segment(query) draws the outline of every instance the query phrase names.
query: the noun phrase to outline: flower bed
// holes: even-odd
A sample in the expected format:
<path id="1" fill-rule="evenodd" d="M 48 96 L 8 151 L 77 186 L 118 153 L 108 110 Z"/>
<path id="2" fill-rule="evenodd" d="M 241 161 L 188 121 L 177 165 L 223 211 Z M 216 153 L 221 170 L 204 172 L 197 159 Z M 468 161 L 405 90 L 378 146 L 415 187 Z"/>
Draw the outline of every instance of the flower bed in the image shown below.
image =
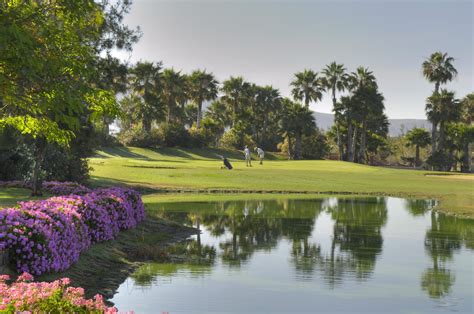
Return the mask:
<path id="1" fill-rule="evenodd" d="M 108 188 L 95 190 L 83 195 L 56 196 L 45 200 L 21 202 L 15 207 L 11 208 L 0 209 L 0 250 L 9 250 L 10 260 L 14 262 L 18 272 L 27 272 L 37 275 L 53 271 L 61 271 L 70 267 L 72 263 L 78 260 L 80 253 L 87 249 L 92 243 L 114 239 L 120 230 L 133 228 L 145 218 L 144 207 L 139 193 L 131 189 L 123 188 Z"/>
<path id="2" fill-rule="evenodd" d="M 104 303 L 102 296 L 97 295 L 92 299 L 84 299 L 84 290 L 80 288 L 69 287 L 70 279 L 64 278 L 50 283 L 44 282 L 28 282 L 34 280 L 30 274 L 25 273 L 18 277 L 17 281 L 9 285 L 5 283 L 10 278 L 5 275 L 0 275 L 0 313 L 84 313 L 117 313 L 117 309 L 113 307 L 107 307 Z"/>
<path id="3" fill-rule="evenodd" d="M 81 195 L 91 192 L 91 190 L 83 185 L 75 182 L 46 181 L 42 183 L 42 189 L 47 192 L 53 195 L 68 195 L 72 194 Z M 0 187 L 21 188 L 32 188 L 30 183 L 19 180 L 15 180 L 13 181 L 0 181 Z"/>

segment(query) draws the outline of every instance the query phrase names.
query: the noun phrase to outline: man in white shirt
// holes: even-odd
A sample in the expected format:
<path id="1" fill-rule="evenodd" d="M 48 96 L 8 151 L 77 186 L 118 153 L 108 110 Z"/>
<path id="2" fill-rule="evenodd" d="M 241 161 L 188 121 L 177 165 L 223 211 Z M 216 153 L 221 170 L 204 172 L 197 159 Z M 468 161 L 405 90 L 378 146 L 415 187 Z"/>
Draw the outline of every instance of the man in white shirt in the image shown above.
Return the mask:
<path id="1" fill-rule="evenodd" d="M 264 156 L 264 152 L 262 148 L 258 147 L 254 150 L 256 150 L 258 157 L 259 157 L 260 165 L 263 165 Z"/>
<path id="2" fill-rule="evenodd" d="M 247 167 L 252 167 L 251 162 L 251 158 L 250 151 L 247 145 L 246 145 L 244 149 L 244 152 L 246 164 Z"/>

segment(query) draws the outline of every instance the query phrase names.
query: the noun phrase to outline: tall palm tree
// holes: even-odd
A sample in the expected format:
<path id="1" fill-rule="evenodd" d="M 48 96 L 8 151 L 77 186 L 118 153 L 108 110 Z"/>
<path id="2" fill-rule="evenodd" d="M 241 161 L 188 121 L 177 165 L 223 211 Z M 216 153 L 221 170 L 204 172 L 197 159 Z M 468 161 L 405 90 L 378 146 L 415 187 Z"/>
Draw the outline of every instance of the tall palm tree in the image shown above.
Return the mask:
<path id="1" fill-rule="evenodd" d="M 338 64 L 335 62 L 333 62 L 324 68 L 322 72 L 324 76 L 323 83 L 327 90 L 331 92 L 332 99 L 333 103 L 333 111 L 335 114 L 335 122 L 337 142 L 338 147 L 339 151 L 339 159 L 343 161 L 343 145 L 341 139 L 340 128 L 339 124 L 340 116 L 336 110 L 337 106 L 336 104 L 337 100 L 336 95 L 336 91 L 342 92 L 348 87 L 348 83 L 349 77 L 343 64 Z"/>
<path id="2" fill-rule="evenodd" d="M 456 121 L 460 119 L 461 115 L 461 104 L 459 100 L 455 98 L 454 92 L 447 91 L 446 89 L 441 89 L 440 93 L 435 93 L 427 99 L 426 110 L 428 119 L 433 123 L 439 124 L 439 134 L 437 151 L 444 151 L 445 136 L 446 128 L 447 123 Z"/>
<path id="3" fill-rule="evenodd" d="M 255 108 L 253 108 L 253 111 L 255 123 L 257 125 L 262 129 L 258 130 L 261 131 L 261 136 L 258 140 L 262 141 L 261 145 L 265 148 L 265 142 L 267 138 L 267 130 L 270 120 L 269 122 L 271 116 L 276 114 L 280 110 L 281 106 L 281 98 L 279 90 L 274 88 L 271 86 L 267 86 L 263 87 L 257 86 L 256 91 Z"/>
<path id="4" fill-rule="evenodd" d="M 141 117 L 144 131 L 150 133 L 152 121 L 155 120 L 160 120 L 162 117 L 162 107 L 159 96 L 159 90 L 161 86 L 160 79 L 161 81 L 161 73 L 162 63 L 139 62 L 130 70 L 129 83 L 131 88 L 131 92 L 137 97 L 132 97 L 125 102 L 134 103 L 133 107 L 140 106 L 143 108 L 135 108 L 134 110 L 138 116 L 136 117 Z M 137 96 L 140 100 L 138 102 Z"/>
<path id="5" fill-rule="evenodd" d="M 291 147 L 291 137 L 294 136 L 295 140 L 295 146 L 294 159 L 298 160 L 302 158 L 302 136 L 310 133 L 314 130 L 316 126 L 313 114 L 307 107 L 300 104 L 292 101 L 286 98 L 283 103 L 283 113 L 281 119 L 281 129 L 288 138 L 289 144 Z"/>
<path id="6" fill-rule="evenodd" d="M 304 101 L 306 108 L 309 108 L 309 103 L 313 101 L 319 101 L 323 98 L 324 87 L 322 79 L 318 77 L 318 73 L 311 70 L 306 69 L 302 72 L 295 73 L 295 79 L 289 85 L 293 87 L 291 92 L 295 100 Z"/>
<path id="7" fill-rule="evenodd" d="M 457 75 L 457 71 L 453 65 L 454 59 L 455 58 L 449 57 L 447 53 L 439 52 L 439 51 L 434 53 L 427 59 L 422 63 L 422 68 L 424 77 L 431 83 L 435 83 L 434 94 L 439 94 L 440 85 L 446 83 L 450 81 Z M 431 137 L 432 145 L 432 156 L 437 150 L 437 121 L 430 121 L 432 124 L 432 133 Z"/>
<path id="8" fill-rule="evenodd" d="M 249 103 L 251 94 L 252 86 L 251 84 L 247 82 L 241 77 L 233 77 L 231 76 L 228 80 L 224 81 L 221 90 L 224 94 L 221 98 L 226 105 L 228 109 L 232 116 L 231 125 L 233 128 L 237 121 L 240 111 L 243 111 Z"/>
<path id="9" fill-rule="evenodd" d="M 196 126 L 198 129 L 201 127 L 202 111 L 202 103 L 205 101 L 209 101 L 213 100 L 217 97 L 218 91 L 218 82 L 212 73 L 208 73 L 205 71 L 195 70 L 189 77 L 189 95 L 190 99 L 196 103 L 198 111 L 197 114 Z"/>
<path id="10" fill-rule="evenodd" d="M 346 111 L 346 116 L 348 128 L 347 141 L 347 155 L 348 161 L 354 162 L 356 158 L 356 143 L 359 127 L 362 121 L 362 117 L 366 114 L 363 103 L 366 101 L 367 91 L 377 89 L 377 85 L 375 77 L 372 71 L 367 68 L 361 66 L 356 69 L 356 71 L 351 73 L 348 80 L 348 88 L 352 93 L 352 97 L 341 99 L 342 106 Z"/>
<path id="11" fill-rule="evenodd" d="M 186 97 L 187 81 L 186 76 L 182 75 L 180 71 L 176 71 L 172 68 L 170 69 L 165 69 L 162 74 L 161 81 L 161 97 L 163 101 L 167 108 L 167 115 L 166 122 L 169 123 L 175 118 L 179 115 L 179 111 L 183 105 L 185 101 Z"/>
<path id="12" fill-rule="evenodd" d="M 420 165 L 420 148 L 426 147 L 430 142 L 430 134 L 425 129 L 421 128 L 413 128 L 413 129 L 409 131 L 406 135 L 406 139 L 407 139 L 409 145 L 414 146 L 415 146 L 416 150 L 414 166 L 416 167 Z"/>

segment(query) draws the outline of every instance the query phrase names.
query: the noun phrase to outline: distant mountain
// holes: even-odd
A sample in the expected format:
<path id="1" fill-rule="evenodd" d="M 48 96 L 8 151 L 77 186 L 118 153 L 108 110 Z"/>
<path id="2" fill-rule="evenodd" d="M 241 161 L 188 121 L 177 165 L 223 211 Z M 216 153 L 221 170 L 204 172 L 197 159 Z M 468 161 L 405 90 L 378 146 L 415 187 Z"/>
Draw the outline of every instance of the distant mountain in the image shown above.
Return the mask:
<path id="1" fill-rule="evenodd" d="M 415 127 L 424 128 L 430 131 L 431 125 L 426 119 L 389 119 L 390 126 L 389 127 L 389 136 L 398 136 L 410 130 Z M 332 126 L 334 122 L 334 116 L 333 114 L 314 112 L 314 114 L 318 127 L 324 130 L 328 130 Z"/>

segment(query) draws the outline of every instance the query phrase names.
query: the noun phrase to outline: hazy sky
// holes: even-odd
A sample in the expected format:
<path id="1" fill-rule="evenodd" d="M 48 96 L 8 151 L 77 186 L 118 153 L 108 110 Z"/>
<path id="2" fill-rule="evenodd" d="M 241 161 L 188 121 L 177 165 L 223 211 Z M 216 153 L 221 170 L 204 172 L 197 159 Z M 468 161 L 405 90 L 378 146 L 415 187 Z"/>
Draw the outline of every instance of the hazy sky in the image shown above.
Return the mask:
<path id="1" fill-rule="evenodd" d="M 308 68 L 320 71 L 323 66 L 333 61 L 344 63 L 348 70 L 353 71 L 360 65 L 369 67 L 377 77 L 380 88 L 386 99 L 386 108 L 389 118 L 425 118 L 424 109 L 425 100 L 433 88 L 422 76 L 421 64 L 433 51 L 447 52 L 456 59 L 455 64 L 459 74 L 456 80 L 448 84 L 448 88 L 456 91 L 458 98 L 474 90 L 473 72 L 474 56 L 473 46 L 474 4 L 472 0 L 464 1 L 415 0 L 411 1 L 355 0 L 312 1 L 305 0 L 134 0 L 131 12 L 124 20 L 129 26 L 141 26 L 143 36 L 130 55 L 121 56 L 131 62 L 140 60 L 163 61 L 165 66 L 189 72 L 195 69 L 205 69 L 214 73 L 220 81 L 239 75 L 250 81 L 263 85 L 268 84 L 280 89 L 282 95 L 289 96 L 289 84 L 295 72 Z M 311 109 L 322 112 L 331 112 L 332 107 L 330 97 L 325 96 L 322 102 L 312 104 Z"/>

